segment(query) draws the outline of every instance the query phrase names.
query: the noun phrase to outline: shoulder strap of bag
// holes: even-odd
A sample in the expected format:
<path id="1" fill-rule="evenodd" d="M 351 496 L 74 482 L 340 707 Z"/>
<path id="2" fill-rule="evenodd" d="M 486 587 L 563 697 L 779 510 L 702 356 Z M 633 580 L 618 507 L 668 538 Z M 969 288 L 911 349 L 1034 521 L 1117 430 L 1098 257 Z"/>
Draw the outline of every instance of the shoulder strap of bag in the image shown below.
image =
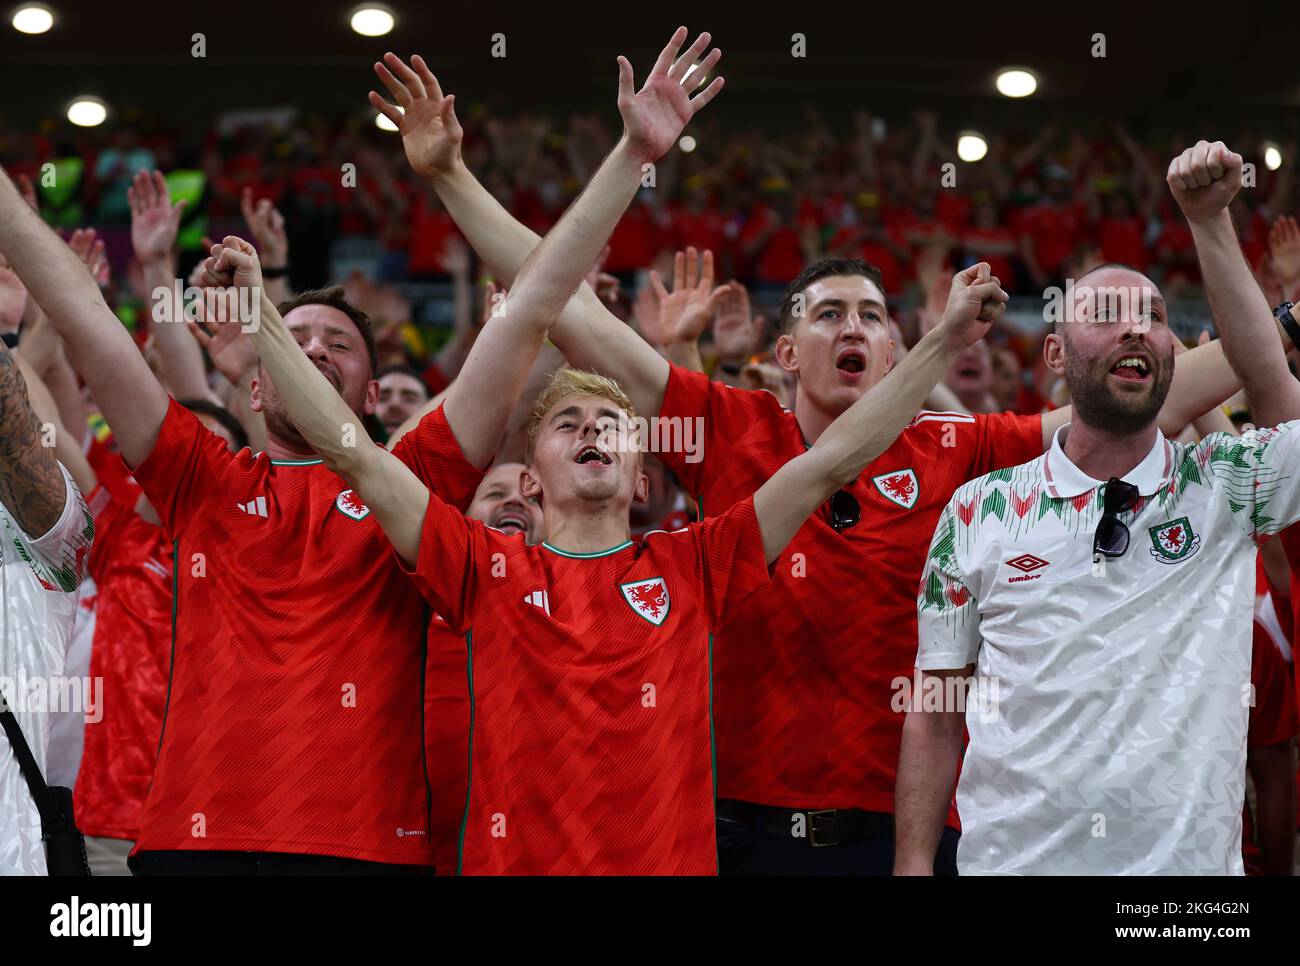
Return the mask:
<path id="1" fill-rule="evenodd" d="M 40 814 L 43 832 L 47 832 L 55 822 L 52 814 L 48 787 L 43 777 L 13 713 L 10 709 L 4 694 L 0 691 L 0 724 L 7 736 L 24 778 Z"/>

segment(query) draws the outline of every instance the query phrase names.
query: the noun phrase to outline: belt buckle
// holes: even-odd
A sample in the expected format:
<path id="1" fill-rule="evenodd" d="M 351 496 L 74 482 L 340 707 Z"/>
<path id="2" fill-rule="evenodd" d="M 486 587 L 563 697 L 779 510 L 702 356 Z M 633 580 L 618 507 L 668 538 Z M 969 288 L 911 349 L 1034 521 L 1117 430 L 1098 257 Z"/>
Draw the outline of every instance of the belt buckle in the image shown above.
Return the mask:
<path id="1" fill-rule="evenodd" d="M 808 834 L 807 836 L 810 847 L 825 847 L 839 843 L 823 842 L 818 842 L 816 837 L 815 826 L 815 821 L 818 816 L 833 815 L 839 811 L 838 809 L 823 809 L 817 810 L 805 811 L 808 821 Z"/>

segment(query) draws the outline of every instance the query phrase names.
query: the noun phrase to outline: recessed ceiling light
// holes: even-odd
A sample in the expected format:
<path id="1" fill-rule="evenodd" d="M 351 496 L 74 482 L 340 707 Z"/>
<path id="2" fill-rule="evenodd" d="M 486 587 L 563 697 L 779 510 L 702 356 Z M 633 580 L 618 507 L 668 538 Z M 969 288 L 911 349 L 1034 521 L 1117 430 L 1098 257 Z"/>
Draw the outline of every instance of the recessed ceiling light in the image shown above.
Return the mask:
<path id="1" fill-rule="evenodd" d="M 27 34 L 41 34 L 50 30 L 54 20 L 53 11 L 48 7 L 42 4 L 25 4 L 13 12 L 11 24 L 17 31 Z"/>
<path id="2" fill-rule="evenodd" d="M 84 96 L 74 99 L 67 108 L 67 119 L 73 124 L 84 127 L 93 127 L 102 124 L 107 118 L 107 106 L 100 98 L 92 96 Z"/>
<path id="3" fill-rule="evenodd" d="M 996 78 L 996 86 L 998 91 L 1005 96 L 1013 98 L 1020 98 L 1030 96 L 1037 90 L 1038 80 L 1034 73 L 1024 68 L 1008 68 L 999 72 Z"/>
<path id="4" fill-rule="evenodd" d="M 376 37 L 385 35 L 392 31 L 395 23 L 393 12 L 385 6 L 377 4 L 365 4 L 355 9 L 350 18 L 350 26 L 358 34 L 369 37 Z"/>
<path id="5" fill-rule="evenodd" d="M 980 160 L 987 154 L 988 146 L 984 137 L 976 132 L 964 132 L 959 135 L 957 143 L 957 153 L 960 159 L 965 162 L 975 162 Z"/>

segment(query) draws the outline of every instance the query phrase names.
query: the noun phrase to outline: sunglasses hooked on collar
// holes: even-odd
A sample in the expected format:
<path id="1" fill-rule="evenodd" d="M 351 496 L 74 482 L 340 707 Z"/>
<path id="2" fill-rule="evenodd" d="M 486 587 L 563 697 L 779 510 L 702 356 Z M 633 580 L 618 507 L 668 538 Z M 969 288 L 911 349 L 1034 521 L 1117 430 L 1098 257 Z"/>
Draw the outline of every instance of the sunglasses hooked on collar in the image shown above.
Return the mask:
<path id="1" fill-rule="evenodd" d="M 1093 561 L 1103 558 L 1120 558 L 1126 553 L 1130 542 L 1130 530 L 1117 518 L 1120 513 L 1131 510 L 1137 501 L 1139 494 L 1138 486 L 1112 476 L 1105 485 L 1102 517 L 1094 534 L 1093 547 Z"/>

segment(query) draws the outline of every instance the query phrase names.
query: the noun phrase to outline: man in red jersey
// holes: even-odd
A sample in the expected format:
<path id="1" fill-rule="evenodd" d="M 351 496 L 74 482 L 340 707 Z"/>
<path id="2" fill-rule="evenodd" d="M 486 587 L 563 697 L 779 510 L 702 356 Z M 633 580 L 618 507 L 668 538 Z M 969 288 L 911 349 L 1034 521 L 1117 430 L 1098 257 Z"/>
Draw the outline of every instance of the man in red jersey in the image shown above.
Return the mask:
<path id="1" fill-rule="evenodd" d="M 93 876 L 130 875 L 127 859 L 136 839 L 158 749 L 167 685 L 172 613 L 172 544 L 137 482 L 127 474 L 115 452 L 94 439 L 86 456 L 94 486 L 87 504 L 95 518 L 96 539 L 87 564 L 97 587 L 94 634 L 89 669 L 91 679 L 104 681 L 101 713 L 85 723 L 83 752 L 75 790 L 78 825 L 85 835 L 88 860 Z M 223 439 L 233 454 L 247 446 L 247 436 L 232 414 L 207 400 L 181 400 L 211 432 Z"/>
<path id="2" fill-rule="evenodd" d="M 27 207 L 7 177 L 0 173 L 0 243 L 57 329 L 111 426 L 120 450 L 174 543 L 175 615 L 169 692 L 158 759 L 143 813 L 134 861 L 138 872 L 259 874 L 289 872 L 382 874 L 427 868 L 432 862 L 421 719 L 426 608 L 417 590 L 397 565 L 371 512 L 343 481 L 323 467 L 285 412 L 273 382 L 260 372 L 251 389 L 251 406 L 266 417 L 268 452 L 233 454 L 189 412 L 168 397 L 76 256 Z M 282 306 L 300 347 L 346 401 L 355 419 L 344 431 L 355 445 L 368 446 L 360 420 L 375 410 L 377 389 L 368 319 L 333 290 L 301 294 Z M 491 448 L 460 450 L 456 434 L 496 440 L 510 412 L 487 390 L 474 397 L 453 392 L 395 450 L 430 487 L 455 506 L 466 506 L 491 455 Z"/>
<path id="3" fill-rule="evenodd" d="M 915 590 L 938 515 L 957 486 L 980 473 L 1040 455 L 1069 409 L 1038 417 L 922 413 L 833 505 L 803 526 L 763 590 L 727 618 L 717 634 L 714 669 L 721 863 L 725 872 L 890 873 L 895 770 L 904 717 L 897 682 L 910 680 L 915 652 Z M 658 453 L 707 515 L 721 513 L 754 493 L 774 472 L 818 441 L 828 425 L 885 376 L 893 364 L 884 293 L 876 273 L 860 261 L 841 258 L 811 265 L 788 290 L 778 361 L 799 378 L 795 412 L 784 410 L 770 394 L 731 389 L 670 365 L 607 310 L 586 285 L 567 305 L 550 335 L 572 364 L 616 377 L 641 414 L 704 418 L 703 459 L 693 463 L 681 454 Z M 510 285 L 537 242 L 473 177 L 460 156 L 462 133 L 452 100 L 434 81 L 402 102 L 412 120 L 402 128 L 404 148 L 414 171 L 434 185 L 464 234 L 500 283 Z M 1228 396 L 1237 384 L 1216 343 L 1181 357 L 1161 425 L 1172 433 Z M 954 809 L 942 847 L 940 868 L 953 869 L 958 820 Z"/>
<path id="4" fill-rule="evenodd" d="M 431 793 L 431 828 L 435 869 L 439 875 L 454 872 L 458 864 L 459 837 L 466 806 L 471 708 L 466 673 L 468 655 L 465 635 L 457 632 L 437 613 L 429 624 L 425 687 L 425 749 Z M 499 463 L 488 469 L 465 515 L 509 537 L 521 533 L 528 547 L 540 542 L 544 523 L 539 500 L 522 493 L 521 482 L 522 463 Z"/>
<path id="5" fill-rule="evenodd" d="M 532 548 L 454 513 L 403 466 L 375 448 L 342 446 L 337 428 L 347 413 L 297 352 L 269 306 L 253 339 L 296 421 L 324 459 L 354 482 L 447 625 L 468 635 L 473 718 L 469 800 L 462 832 L 461 869 L 473 873 L 711 873 L 717 869 L 711 748 L 709 636 L 768 583 L 769 567 L 808 516 L 897 436 L 960 348 L 982 335 L 1006 296 L 981 264 L 957 276 L 943 320 L 887 378 L 821 433 L 817 442 L 721 515 L 682 530 L 630 540 L 629 507 L 646 496 L 637 433 L 622 434 L 636 409 L 611 379 L 562 370 L 534 406 L 523 492 L 542 499 L 547 540 Z M 688 96 L 719 59 L 705 33 L 678 59 L 684 27 L 662 53 L 643 90 L 633 95 L 631 66 L 620 58 L 619 102 L 626 134 L 579 198 L 529 260 L 510 292 L 503 314 L 490 320 L 481 338 L 509 333 L 517 352 L 503 358 L 473 350 L 459 379 L 493 373 L 497 394 L 515 399 L 552 322 L 569 300 L 640 183 L 643 170 L 672 145 L 689 117 L 722 85 L 719 77 L 691 102 Z M 435 79 L 419 58 L 411 68 L 391 58 L 405 113 L 373 98 L 394 123 L 419 128 Z M 257 286 L 257 267 L 248 245 L 229 237 L 209 271 L 233 274 L 233 284 Z"/>

